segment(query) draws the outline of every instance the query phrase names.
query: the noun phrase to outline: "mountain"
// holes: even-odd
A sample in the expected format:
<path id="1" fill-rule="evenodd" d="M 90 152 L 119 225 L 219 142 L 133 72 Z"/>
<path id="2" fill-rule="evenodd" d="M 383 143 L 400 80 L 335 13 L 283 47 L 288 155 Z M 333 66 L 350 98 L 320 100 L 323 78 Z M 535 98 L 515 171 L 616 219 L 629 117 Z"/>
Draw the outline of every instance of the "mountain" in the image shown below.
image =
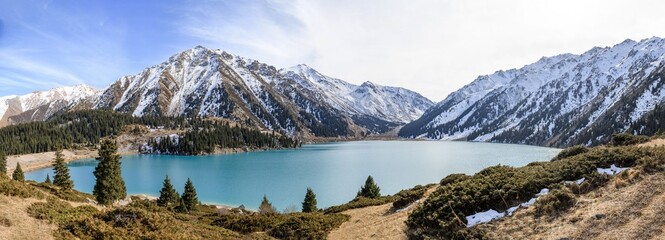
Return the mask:
<path id="1" fill-rule="evenodd" d="M 0 97 L 0 126 L 5 126 L 10 124 L 33 121 L 42 121 L 46 119 L 64 108 L 70 109 L 77 105 L 82 106 L 94 99 L 100 91 L 87 85 L 79 85 L 70 87 L 60 87 L 45 91 L 36 91 L 32 93 L 20 96 L 10 96 Z"/>
<path id="2" fill-rule="evenodd" d="M 402 137 L 436 139 L 455 139 L 529 144 L 551 146 L 568 146 L 578 144 L 595 145 L 608 141 L 612 133 L 627 132 L 638 134 L 645 132 L 657 132 L 662 127 L 657 116 L 665 115 L 662 107 L 665 97 L 663 59 L 665 55 L 665 39 L 655 37 L 638 41 L 628 40 L 611 47 L 596 47 L 582 54 L 565 54 L 543 58 L 536 62 L 518 69 L 513 69 L 482 76 L 447 97 L 425 112 L 422 117 L 404 126 L 398 134 Z"/>
<path id="3" fill-rule="evenodd" d="M 352 136 L 384 132 L 418 118 L 425 110 L 433 105 L 431 101 L 416 93 L 402 88 L 388 87 L 366 82 L 359 86 L 334 78 L 328 77 L 305 65 L 300 65 L 285 69 L 279 69 L 263 63 L 231 54 L 220 50 L 213 50 L 200 46 L 193 48 L 174 55 L 161 64 L 147 68 L 139 74 L 122 77 L 104 90 L 94 104 L 94 108 L 111 109 L 132 114 L 136 116 L 151 115 L 220 117 L 268 130 L 278 130 L 290 134 L 327 137 Z"/>

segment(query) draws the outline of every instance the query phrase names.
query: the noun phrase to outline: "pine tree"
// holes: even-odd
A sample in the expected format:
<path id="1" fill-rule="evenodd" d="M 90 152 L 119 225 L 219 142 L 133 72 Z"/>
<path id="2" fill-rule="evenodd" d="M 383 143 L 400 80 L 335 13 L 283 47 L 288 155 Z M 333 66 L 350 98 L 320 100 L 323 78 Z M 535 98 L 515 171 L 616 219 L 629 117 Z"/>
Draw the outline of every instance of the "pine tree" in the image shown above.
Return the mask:
<path id="1" fill-rule="evenodd" d="M 373 179 L 372 176 L 368 176 L 364 186 L 361 187 L 357 194 L 357 197 L 376 198 L 380 197 L 381 196 L 380 191 L 380 189 Z"/>
<path id="2" fill-rule="evenodd" d="M 50 177 L 50 176 L 48 173 L 44 182 L 46 184 L 52 184 Z"/>
<path id="3" fill-rule="evenodd" d="M 303 202 L 302 203 L 302 212 L 314 212 L 318 211 L 317 204 L 316 196 L 314 192 L 313 192 L 311 188 L 307 188 L 307 190 L 305 198 Z"/>
<path id="4" fill-rule="evenodd" d="M 96 182 L 93 191 L 98 203 L 105 205 L 109 205 L 118 200 L 126 197 L 126 190 L 124 181 L 121 175 L 121 158 L 117 153 L 117 145 L 113 140 L 107 139 L 102 141 L 100 149 L 98 150 L 99 156 L 97 159 L 99 163 L 95 169 L 94 174 L 96 178 Z"/>
<path id="5" fill-rule="evenodd" d="M 273 214 L 277 213 L 277 212 L 276 208 L 271 205 L 273 204 L 269 202 L 266 195 L 264 195 L 264 196 L 261 203 L 259 207 L 259 213 L 262 214 Z"/>
<path id="6" fill-rule="evenodd" d="M 56 156 L 54 165 L 54 170 L 55 174 L 53 184 L 61 188 L 66 191 L 73 189 L 74 185 L 72 180 L 70 178 L 69 170 L 65 163 L 65 161 L 61 150 L 57 150 L 55 154 Z"/>
<path id="7" fill-rule="evenodd" d="M 163 187 L 160 191 L 160 195 L 156 203 L 160 206 L 166 207 L 170 207 L 177 206 L 179 202 L 179 196 L 178 194 L 171 183 L 170 179 L 169 179 L 168 175 L 167 175 L 163 183 Z"/>
<path id="8" fill-rule="evenodd" d="M 193 184 L 189 177 L 188 178 L 182 195 L 182 199 L 181 203 L 182 204 L 182 209 L 186 211 L 192 211 L 196 209 L 196 207 L 199 203 L 197 196 L 197 194 Z"/>
<path id="9" fill-rule="evenodd" d="M 8 173 L 7 172 L 7 161 L 6 156 L 4 152 L 0 152 L 0 171 L 4 174 Z"/>
<path id="10" fill-rule="evenodd" d="M 23 172 L 19 163 L 18 162 L 12 176 L 13 180 L 20 181 L 22 182 L 25 181 L 24 173 Z"/>

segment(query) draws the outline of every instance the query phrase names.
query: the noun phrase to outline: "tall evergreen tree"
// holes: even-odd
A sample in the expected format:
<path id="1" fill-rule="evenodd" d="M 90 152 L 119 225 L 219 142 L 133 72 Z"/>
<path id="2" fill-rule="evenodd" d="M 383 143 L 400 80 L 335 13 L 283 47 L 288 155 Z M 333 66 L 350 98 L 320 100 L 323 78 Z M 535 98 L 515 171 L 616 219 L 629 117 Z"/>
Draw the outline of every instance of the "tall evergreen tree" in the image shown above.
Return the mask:
<path id="1" fill-rule="evenodd" d="M 4 152 L 0 152 L 0 171 L 1 173 L 6 175 L 7 173 L 7 161 L 6 156 Z"/>
<path id="2" fill-rule="evenodd" d="M 44 183 L 48 184 L 52 184 L 50 177 L 50 176 L 51 175 L 47 174 L 46 178 L 44 182 Z"/>
<path id="3" fill-rule="evenodd" d="M 168 175 L 167 175 L 163 183 L 163 187 L 160 191 L 160 195 L 156 203 L 160 206 L 166 207 L 170 207 L 177 206 L 179 202 L 179 196 L 178 194 L 171 183 L 170 179 L 169 179 Z"/>
<path id="4" fill-rule="evenodd" d="M 376 198 L 380 197 L 381 196 L 379 187 L 374 181 L 371 175 L 366 180 L 365 185 L 361 187 L 361 188 L 357 194 L 357 197 Z"/>
<path id="5" fill-rule="evenodd" d="M 182 195 L 182 202 L 180 203 L 184 204 L 181 208 L 186 211 L 191 211 L 195 210 L 197 205 L 199 204 L 199 200 L 198 200 L 196 191 L 192 182 L 190 178 L 188 178 Z"/>
<path id="6" fill-rule="evenodd" d="M 277 213 L 277 211 L 275 207 L 273 207 L 272 203 L 269 202 L 266 195 L 264 195 L 264 196 L 261 203 L 259 207 L 259 213 L 262 214 L 273 214 Z"/>
<path id="7" fill-rule="evenodd" d="M 25 181 L 24 173 L 23 172 L 19 163 L 18 162 L 12 176 L 13 180 L 20 181 Z"/>
<path id="8" fill-rule="evenodd" d="M 73 182 L 70 178 L 69 170 L 65 163 L 64 157 L 61 150 L 55 152 L 56 158 L 55 156 L 54 170 L 55 174 L 53 182 L 54 185 L 58 186 L 64 190 L 71 190 L 74 186 Z"/>
<path id="9" fill-rule="evenodd" d="M 98 151 L 99 155 L 97 159 L 99 163 L 95 169 L 94 174 L 96 178 L 96 182 L 93 191 L 98 203 L 105 205 L 109 205 L 118 200 L 126 197 L 126 187 L 121 175 L 121 158 L 117 153 L 117 145 L 113 140 L 107 139 L 102 141 L 100 148 Z"/>
<path id="10" fill-rule="evenodd" d="M 304 201 L 302 203 L 302 212 L 314 212 L 318 211 L 317 204 L 316 196 L 312 189 L 311 188 L 307 188 L 307 190 Z"/>

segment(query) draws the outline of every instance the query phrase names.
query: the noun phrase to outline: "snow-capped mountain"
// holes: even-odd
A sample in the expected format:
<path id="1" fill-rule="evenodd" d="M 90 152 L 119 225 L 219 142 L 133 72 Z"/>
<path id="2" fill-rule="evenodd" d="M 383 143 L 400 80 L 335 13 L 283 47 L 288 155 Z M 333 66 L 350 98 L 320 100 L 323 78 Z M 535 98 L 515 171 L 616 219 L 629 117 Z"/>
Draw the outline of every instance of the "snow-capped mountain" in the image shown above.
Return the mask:
<path id="1" fill-rule="evenodd" d="M 55 88 L 47 91 L 38 91 L 28 94 L 20 96 L 10 96 L 0 97 L 0 126 L 5 126 L 9 124 L 31 121 L 39 121 L 44 120 L 66 107 L 81 104 L 85 101 L 89 101 L 97 96 L 99 90 L 86 85 L 78 85 L 76 86 Z"/>
<path id="2" fill-rule="evenodd" d="M 593 145 L 607 141 L 612 133 L 629 131 L 636 134 L 649 130 L 635 124 L 645 122 L 645 117 L 653 116 L 652 112 L 665 101 L 664 75 L 665 39 L 655 37 L 637 42 L 628 40 L 611 47 L 596 47 L 580 55 L 566 54 L 550 57 L 545 57 L 534 63 L 521 68 L 502 71 L 480 77 L 449 96 L 425 112 L 422 117 L 404 126 L 399 134 L 404 137 L 438 139 L 457 139 L 519 143 L 552 146 L 567 146 L 577 144 Z"/>
<path id="3" fill-rule="evenodd" d="M 434 103 L 414 92 L 400 88 L 379 86 L 368 82 L 359 86 L 337 79 L 325 76 L 304 65 L 279 70 L 272 66 L 221 51 L 198 46 L 177 54 L 160 64 L 146 69 L 139 74 L 123 77 L 105 89 L 95 103 L 95 108 L 107 108 L 136 115 L 204 116 L 228 118 L 245 124 L 269 130 L 280 130 L 290 134 L 310 134 L 316 136 L 350 136 L 384 131 L 415 119 Z"/>

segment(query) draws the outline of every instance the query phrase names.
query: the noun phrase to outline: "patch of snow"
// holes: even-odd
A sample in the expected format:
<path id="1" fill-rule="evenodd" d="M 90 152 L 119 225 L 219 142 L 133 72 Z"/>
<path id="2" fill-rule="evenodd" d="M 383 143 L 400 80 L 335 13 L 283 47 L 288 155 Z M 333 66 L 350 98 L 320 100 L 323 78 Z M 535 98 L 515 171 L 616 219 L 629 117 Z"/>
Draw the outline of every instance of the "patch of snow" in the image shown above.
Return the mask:
<path id="1" fill-rule="evenodd" d="M 609 167 L 611 168 L 597 168 L 597 172 L 600 174 L 616 175 L 617 174 L 630 168 L 627 168 L 629 167 L 623 168 L 618 167 L 614 164 L 613 164 Z"/>

